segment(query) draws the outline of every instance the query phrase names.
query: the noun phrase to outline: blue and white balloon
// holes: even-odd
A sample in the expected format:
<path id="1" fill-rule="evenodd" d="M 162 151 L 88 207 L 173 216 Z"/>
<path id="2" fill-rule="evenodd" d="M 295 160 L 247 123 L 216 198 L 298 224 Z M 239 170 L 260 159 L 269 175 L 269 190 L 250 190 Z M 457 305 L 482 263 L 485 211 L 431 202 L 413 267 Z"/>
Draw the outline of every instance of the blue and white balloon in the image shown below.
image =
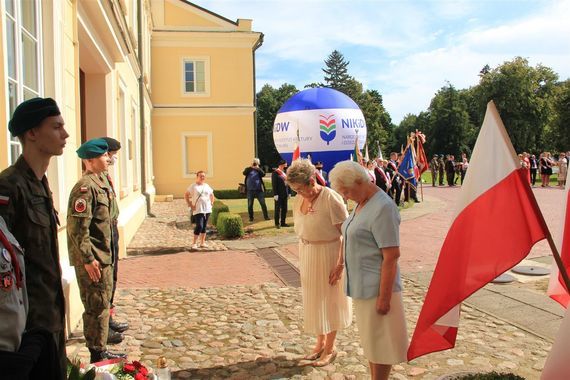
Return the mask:
<path id="1" fill-rule="evenodd" d="M 359 150 L 363 148 L 366 140 L 367 130 L 364 115 L 357 105 L 351 98 L 336 90 L 328 88 L 313 88 L 299 92 L 288 99 L 278 112 L 274 123 L 273 136 L 275 145 L 282 158 L 290 163 L 292 158 L 293 151 L 299 141 L 301 157 L 310 156 L 313 162 L 322 161 L 326 171 L 330 170 L 337 162 L 349 159 L 355 148 L 355 141 L 358 135 Z"/>

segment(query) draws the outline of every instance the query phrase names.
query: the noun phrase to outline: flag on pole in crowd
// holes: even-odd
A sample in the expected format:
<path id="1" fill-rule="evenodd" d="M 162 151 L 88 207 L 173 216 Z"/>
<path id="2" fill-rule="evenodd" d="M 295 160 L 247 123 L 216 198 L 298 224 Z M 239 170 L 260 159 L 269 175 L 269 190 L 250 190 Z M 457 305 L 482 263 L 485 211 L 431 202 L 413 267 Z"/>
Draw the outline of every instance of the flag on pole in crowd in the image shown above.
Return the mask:
<path id="1" fill-rule="evenodd" d="M 536 242 L 545 238 L 549 233 L 526 177 L 526 173 L 520 167 L 517 156 L 495 106 L 492 101 L 488 103 L 484 120 L 475 145 L 469 171 L 460 192 L 456 214 L 443 245 L 408 351 L 408 361 L 429 353 L 454 347 L 458 330 L 461 302 L 492 280 L 517 264 L 525 257 Z"/>
<path id="2" fill-rule="evenodd" d="M 415 170 L 414 172 L 415 165 L 412 147 L 411 143 L 406 149 L 402 160 L 397 170 L 401 177 L 405 180 L 411 183 L 411 185 L 415 187 L 417 186 L 416 175 Z"/>
<path id="3" fill-rule="evenodd" d="M 292 161 L 294 161 L 300 158 L 300 142 L 299 129 L 297 129 L 297 140 L 295 143 L 292 157 Z"/>
<path id="4" fill-rule="evenodd" d="M 370 160 L 369 152 L 368 148 L 368 144 L 366 140 L 365 144 L 365 148 L 364 146 L 365 152 L 364 158 L 365 162 L 369 162 Z"/>
<path id="5" fill-rule="evenodd" d="M 357 161 L 355 162 L 361 163 L 363 159 L 362 154 L 359 148 L 358 141 L 358 135 L 356 135 L 355 140 L 354 154 L 352 156 L 352 160 Z"/>
<path id="6" fill-rule="evenodd" d="M 379 141 L 377 144 L 378 144 L 378 151 L 377 158 L 381 160 L 383 160 L 384 159 L 382 153 Z"/>
<path id="7" fill-rule="evenodd" d="M 417 165 L 419 169 L 419 173 L 418 178 L 426 171 L 428 170 L 429 164 L 423 145 L 425 141 L 425 135 L 424 135 L 420 132 L 416 131 L 417 143 Z"/>
<path id="8" fill-rule="evenodd" d="M 563 208 L 562 231 L 561 238 L 558 247 L 561 259 L 566 272 L 570 272 L 570 187 L 567 183 L 564 198 L 565 204 Z M 555 261 L 552 266 L 550 280 L 547 293 L 551 298 L 567 308 L 570 302 L 570 295 L 569 295 L 557 265 L 556 265 Z"/>

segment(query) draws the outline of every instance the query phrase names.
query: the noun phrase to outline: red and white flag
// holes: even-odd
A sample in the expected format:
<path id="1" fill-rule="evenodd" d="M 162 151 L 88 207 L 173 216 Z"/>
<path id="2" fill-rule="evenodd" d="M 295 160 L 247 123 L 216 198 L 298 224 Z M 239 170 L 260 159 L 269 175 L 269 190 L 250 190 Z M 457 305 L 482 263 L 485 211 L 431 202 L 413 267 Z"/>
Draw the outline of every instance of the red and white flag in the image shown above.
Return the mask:
<path id="1" fill-rule="evenodd" d="M 294 149 L 292 155 L 292 161 L 294 161 L 300 158 L 300 140 L 299 131 L 297 128 L 297 140 L 294 146 Z"/>
<path id="2" fill-rule="evenodd" d="M 545 363 L 543 371 L 541 375 L 541 380 L 566 380 L 570 378 L 570 362 L 568 354 L 570 351 L 570 307 L 566 311 L 566 312 L 549 355 Z"/>
<path id="3" fill-rule="evenodd" d="M 429 353 L 454 347 L 458 329 L 461 303 L 473 293 L 521 261 L 528 253 L 533 245 L 547 236 L 547 228 L 526 178 L 526 174 L 520 167 L 517 156 L 495 106 L 492 101 L 488 103 L 485 117 L 475 145 L 470 166 L 460 193 L 455 217 L 443 245 L 408 351 L 408 361 Z"/>
<path id="4" fill-rule="evenodd" d="M 560 241 L 557 245 L 563 265 L 567 273 L 570 272 L 570 186 L 566 184 L 565 197 L 564 196 L 565 206 L 563 207 L 564 213 L 562 221 L 562 232 Z M 554 262 L 552 266 L 550 280 L 547 294 L 554 300 L 558 302 L 567 309 L 570 302 L 570 297 L 562 279 L 557 264 Z"/>

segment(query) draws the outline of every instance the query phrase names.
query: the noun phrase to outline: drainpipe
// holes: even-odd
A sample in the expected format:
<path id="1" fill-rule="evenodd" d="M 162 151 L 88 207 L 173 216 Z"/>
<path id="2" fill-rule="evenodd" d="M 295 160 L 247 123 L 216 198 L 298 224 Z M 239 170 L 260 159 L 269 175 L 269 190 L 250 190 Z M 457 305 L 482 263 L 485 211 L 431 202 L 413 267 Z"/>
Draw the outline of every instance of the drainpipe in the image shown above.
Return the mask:
<path id="1" fill-rule="evenodd" d="M 257 130 L 257 111 L 256 88 L 256 73 L 255 56 L 255 52 L 263 43 L 264 35 L 265 34 L 261 33 L 259 38 L 254 45 L 252 50 L 253 72 L 253 104 L 255 109 L 254 114 L 254 153 L 254 157 L 258 157 Z"/>
<path id="2" fill-rule="evenodd" d="M 138 80 L 139 88 L 139 111 L 140 129 L 141 165 L 141 190 L 146 200 L 146 208 L 147 216 L 152 217 L 156 217 L 151 211 L 151 197 L 147 190 L 146 159 L 146 138 L 145 115 L 144 87 L 143 52 L 143 44 L 142 40 L 143 36 L 142 31 L 142 24 L 143 0 L 137 0 L 138 11 L 137 16 L 138 56 L 139 67 L 140 71 Z"/>

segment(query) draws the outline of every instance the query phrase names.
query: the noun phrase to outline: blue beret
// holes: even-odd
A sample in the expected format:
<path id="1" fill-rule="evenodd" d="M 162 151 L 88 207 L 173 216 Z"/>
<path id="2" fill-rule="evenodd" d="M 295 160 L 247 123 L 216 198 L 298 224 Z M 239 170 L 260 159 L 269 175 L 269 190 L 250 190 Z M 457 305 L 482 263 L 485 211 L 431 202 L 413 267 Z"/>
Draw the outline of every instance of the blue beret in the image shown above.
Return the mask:
<path id="1" fill-rule="evenodd" d="M 50 98 L 41 98 L 37 97 L 25 101 L 17 106 L 8 125 L 8 128 L 12 136 L 19 136 L 29 130 L 38 126 L 46 118 L 52 116 L 57 116 L 61 114 L 56 102 Z"/>
<path id="2" fill-rule="evenodd" d="M 104 139 L 100 138 L 95 138 L 97 139 L 92 139 L 82 144 L 76 151 L 80 159 L 87 159 L 96 158 L 104 154 L 108 151 L 108 144 Z"/>

